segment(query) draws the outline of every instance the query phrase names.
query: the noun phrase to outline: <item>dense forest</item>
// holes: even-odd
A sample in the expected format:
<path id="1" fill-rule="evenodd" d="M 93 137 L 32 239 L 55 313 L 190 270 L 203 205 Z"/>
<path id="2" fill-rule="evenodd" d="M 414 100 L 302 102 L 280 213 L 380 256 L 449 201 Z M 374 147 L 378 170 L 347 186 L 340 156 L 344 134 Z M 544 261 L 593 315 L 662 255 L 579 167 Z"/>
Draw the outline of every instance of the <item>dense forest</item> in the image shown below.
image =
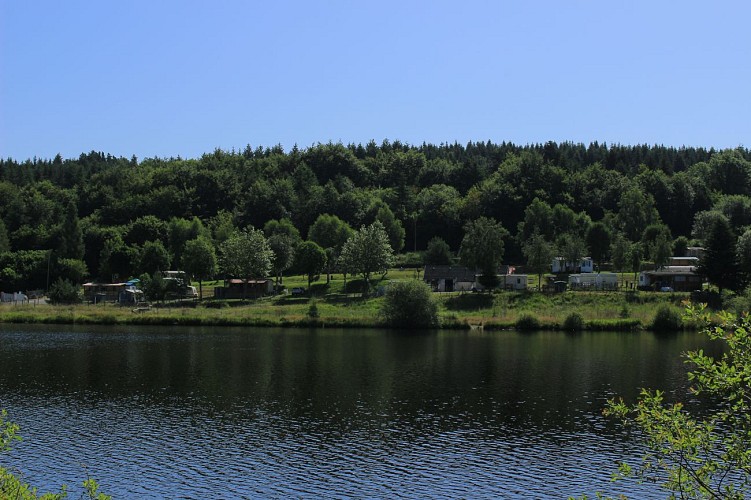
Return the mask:
<path id="1" fill-rule="evenodd" d="M 751 224 L 751 152 L 743 148 L 719 151 L 713 149 L 562 143 L 525 145 L 485 142 L 413 146 L 396 141 L 372 142 L 365 145 L 320 144 L 304 149 L 275 147 L 211 152 L 196 159 L 170 158 L 130 159 L 94 152 L 72 159 L 0 160 L 0 288 L 7 291 L 43 288 L 58 277 L 80 283 L 83 279 L 134 276 L 160 267 L 182 268 L 186 243 L 199 237 L 217 247 L 239 228 L 265 228 L 267 238 L 280 231 L 300 241 L 310 238 L 309 229 L 323 213 L 336 217 L 354 229 L 378 220 L 385 226 L 395 252 L 422 251 L 437 236 L 455 253 L 460 249 L 466 223 L 485 217 L 500 223 L 505 230 L 503 261 L 522 265 L 533 257 L 525 250 L 530 241 L 550 242 L 558 253 L 597 253 L 600 261 L 611 257 L 616 248 L 595 249 L 597 234 L 610 244 L 641 245 L 642 258 L 648 260 L 657 241 L 703 244 L 715 219 L 726 219 L 737 240 Z"/>

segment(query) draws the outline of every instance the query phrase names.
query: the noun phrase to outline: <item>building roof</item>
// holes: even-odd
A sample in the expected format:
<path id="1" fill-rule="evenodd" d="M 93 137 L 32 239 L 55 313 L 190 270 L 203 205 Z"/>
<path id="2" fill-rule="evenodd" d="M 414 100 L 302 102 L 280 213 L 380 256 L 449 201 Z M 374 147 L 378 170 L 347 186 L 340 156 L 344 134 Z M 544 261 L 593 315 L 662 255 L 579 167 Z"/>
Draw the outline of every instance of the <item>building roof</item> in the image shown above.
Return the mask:
<path id="1" fill-rule="evenodd" d="M 436 266 L 425 266 L 424 273 L 424 281 L 431 281 L 441 279 L 452 279 L 456 281 L 469 282 L 475 282 L 475 271 L 463 266 L 434 265 Z"/>
<path id="2" fill-rule="evenodd" d="M 269 282 L 271 280 L 267 279 L 250 279 L 246 281 L 242 279 L 231 279 L 227 280 L 228 285 L 229 284 L 245 284 L 243 283 L 252 284 L 265 284 Z"/>
<path id="3" fill-rule="evenodd" d="M 658 270 L 648 271 L 644 271 L 645 275 L 656 276 L 664 276 L 687 275 L 697 275 L 695 267 L 691 266 L 668 266 Z"/>

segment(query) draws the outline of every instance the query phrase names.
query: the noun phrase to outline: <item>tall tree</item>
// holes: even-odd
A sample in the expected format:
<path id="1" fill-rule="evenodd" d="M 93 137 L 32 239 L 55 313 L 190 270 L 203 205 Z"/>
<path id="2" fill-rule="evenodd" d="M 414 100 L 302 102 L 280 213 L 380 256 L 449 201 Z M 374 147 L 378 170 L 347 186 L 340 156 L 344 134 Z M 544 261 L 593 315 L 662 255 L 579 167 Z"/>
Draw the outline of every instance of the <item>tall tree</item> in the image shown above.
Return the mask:
<path id="1" fill-rule="evenodd" d="M 390 208 L 385 204 L 380 207 L 376 215 L 376 220 L 382 224 L 389 237 L 389 242 L 394 252 L 400 252 L 404 246 L 405 232 L 401 222 L 396 218 Z"/>
<path id="2" fill-rule="evenodd" d="M 481 284 L 487 288 L 495 287 L 498 280 L 497 276 L 504 254 L 504 239 L 508 233 L 501 223 L 487 217 L 482 217 L 470 222 L 465 225 L 465 233 L 460 250 L 460 258 L 462 263 L 468 267 L 480 270 L 480 275 Z"/>
<path id="3" fill-rule="evenodd" d="M 585 256 L 587 249 L 583 239 L 577 235 L 569 233 L 561 236 L 558 240 L 558 246 L 563 258 L 565 262 L 573 264 L 574 268 L 579 267 L 581 260 Z"/>
<path id="4" fill-rule="evenodd" d="M 380 222 L 377 221 L 368 226 L 363 226 L 350 237 L 343 246 L 340 257 L 341 264 L 345 271 L 349 273 L 362 275 L 366 286 L 364 293 L 366 295 L 371 275 L 376 272 L 385 273 L 393 262 L 393 251 L 390 245 L 388 235 Z"/>
<path id="5" fill-rule="evenodd" d="M 170 257 L 168 252 L 161 241 L 147 241 L 141 249 L 139 263 L 140 261 L 140 272 L 151 275 L 158 272 L 169 270 L 170 262 Z"/>
<path id="6" fill-rule="evenodd" d="M 182 266 L 181 256 L 186 242 L 201 236 L 209 237 L 209 232 L 204 226 L 201 220 L 194 216 L 192 219 L 187 219 L 175 218 L 171 219 L 168 226 L 169 234 L 169 245 L 172 258 L 172 266 L 179 270 Z"/>
<path id="7" fill-rule="evenodd" d="M 2 219 L 0 217 L 0 253 L 10 251 L 10 244 L 8 236 L 6 227 Z"/>
<path id="8" fill-rule="evenodd" d="M 273 254 L 262 232 L 250 227 L 239 231 L 222 243 L 219 249 L 219 267 L 227 277 L 241 277 L 244 281 L 243 298 L 247 297 L 247 281 L 252 278 L 263 278 L 269 275 L 271 269 Z"/>
<path id="9" fill-rule="evenodd" d="M 217 258 L 214 246 L 208 238 L 204 237 L 198 237 L 198 238 L 187 241 L 183 253 L 183 266 L 186 272 L 199 281 L 199 300 L 202 300 L 202 282 L 210 278 L 215 274 L 217 266 Z"/>
<path id="10" fill-rule="evenodd" d="M 648 247 L 648 253 L 650 258 L 653 262 L 657 270 L 669 263 L 672 252 L 672 242 L 667 234 L 663 233 L 658 235 L 654 241 Z"/>
<path id="11" fill-rule="evenodd" d="M 427 244 L 427 248 L 424 254 L 424 263 L 427 265 L 450 265 L 452 257 L 449 245 L 444 240 L 437 236 L 431 239 Z"/>
<path id="12" fill-rule="evenodd" d="M 550 269 L 551 263 L 555 255 L 555 248 L 553 244 L 549 242 L 540 234 L 533 234 L 525 243 L 523 247 L 523 252 L 526 259 L 527 265 L 531 271 L 538 275 L 538 284 L 541 291 L 542 289 L 542 277 L 544 273 Z"/>
<path id="13" fill-rule="evenodd" d="M 586 236 L 586 243 L 593 261 L 597 264 L 599 273 L 599 266 L 607 259 L 610 249 L 611 237 L 610 232 L 605 224 L 601 222 L 598 222 L 591 225 L 587 231 Z"/>
<path id="14" fill-rule="evenodd" d="M 82 231 L 80 225 L 76 207 L 72 201 L 68 201 L 66 206 L 64 219 L 61 227 L 59 240 L 58 252 L 61 257 L 75 259 L 79 260 L 83 259 L 85 250 Z"/>
<path id="15" fill-rule="evenodd" d="M 268 239 L 268 243 L 273 253 L 272 267 L 278 284 L 283 283 L 283 273 L 293 265 L 295 257 L 295 248 L 297 244 L 291 235 L 280 233 L 270 235 Z"/>
<path id="16" fill-rule="evenodd" d="M 308 277 L 308 288 L 309 291 L 313 278 L 321 273 L 325 267 L 327 258 L 326 252 L 317 243 L 310 241 L 304 241 L 296 248 L 295 255 L 296 267 Z"/>
<path id="17" fill-rule="evenodd" d="M 629 256 L 631 244 L 621 233 L 617 233 L 612 242 L 610 250 L 611 254 L 612 263 L 615 271 L 620 271 L 621 277 L 621 284 L 623 284 L 623 272 L 629 263 Z"/>
<path id="18" fill-rule="evenodd" d="M 308 239 L 315 242 L 325 249 L 328 255 L 326 271 L 327 273 L 327 283 L 330 281 L 331 273 L 338 259 L 342 249 L 345 243 L 353 233 L 352 228 L 345 222 L 335 215 L 325 214 L 320 214 L 308 230 Z"/>
<path id="19" fill-rule="evenodd" d="M 726 218 L 722 218 L 715 221 L 705 242 L 705 252 L 698 269 L 699 273 L 707 278 L 709 282 L 717 286 L 720 293 L 725 289 L 739 290 L 741 284 L 738 274 L 739 268 L 736 251 L 736 239 Z"/>

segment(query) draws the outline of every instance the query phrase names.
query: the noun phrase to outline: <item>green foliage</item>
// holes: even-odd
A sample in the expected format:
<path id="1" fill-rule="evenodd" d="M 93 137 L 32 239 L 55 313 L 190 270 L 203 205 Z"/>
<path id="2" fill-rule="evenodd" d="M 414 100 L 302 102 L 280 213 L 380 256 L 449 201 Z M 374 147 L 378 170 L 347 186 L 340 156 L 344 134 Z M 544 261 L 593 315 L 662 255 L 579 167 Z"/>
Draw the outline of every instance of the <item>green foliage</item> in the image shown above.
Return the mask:
<path id="1" fill-rule="evenodd" d="M 270 220 L 264 224 L 263 231 L 267 238 L 270 238 L 276 235 L 285 236 L 295 245 L 302 241 L 299 230 L 294 225 L 291 220 L 285 218 L 280 220 Z"/>
<path id="2" fill-rule="evenodd" d="M 203 295 L 202 291 L 203 281 L 212 277 L 216 273 L 217 265 L 217 258 L 214 246 L 208 238 L 204 237 L 199 237 L 195 239 L 187 241 L 183 253 L 183 268 L 188 274 L 199 281 L 199 296 L 202 300 Z"/>
<path id="3" fill-rule="evenodd" d="M 567 332 L 578 332 L 584 330 L 584 321 L 582 315 L 576 312 L 573 312 L 566 317 L 562 325 L 562 329 Z"/>
<path id="4" fill-rule="evenodd" d="M 59 233 L 57 252 L 61 257 L 81 260 L 84 256 L 85 248 L 83 238 L 82 230 L 80 225 L 76 207 L 72 201 L 68 201 L 65 211 L 65 215 Z"/>
<path id="5" fill-rule="evenodd" d="M 495 276 L 498 272 L 504 255 L 504 238 L 509 234 L 498 221 L 485 217 L 481 217 L 473 221 L 469 222 L 465 225 L 465 233 L 460 250 L 460 258 L 462 263 L 471 269 L 479 269 L 483 276 Z"/>
<path id="6" fill-rule="evenodd" d="M 714 340 L 725 344 L 724 354 L 717 360 L 700 350 L 686 353 L 687 362 L 694 368 L 689 373 L 692 397 L 709 400 L 712 404 L 698 414 L 687 410 L 681 402 L 667 403 L 663 391 L 643 389 L 637 403 L 630 405 L 619 399 L 610 400 L 604 414 L 616 417 L 637 430 L 649 448 L 640 465 L 622 464 L 618 472 L 618 477 L 632 477 L 657 483 L 670 493 L 670 498 L 743 498 L 751 492 L 751 385 L 751 323 L 747 315 L 739 316 L 723 313 L 717 326 L 708 326 L 709 315 L 704 312 L 704 306 L 689 306 L 687 311 L 690 318 L 706 325 L 705 333 Z"/>
<path id="7" fill-rule="evenodd" d="M 343 246 L 340 257 L 340 265 L 343 271 L 352 274 L 362 275 L 367 287 L 372 273 L 385 273 L 393 263 L 393 253 L 387 233 L 380 222 L 376 221 L 369 226 L 363 226 L 350 237 Z"/>
<path id="8" fill-rule="evenodd" d="M 320 317 L 320 315 L 316 301 L 311 301 L 307 312 L 307 316 L 310 318 L 316 319 Z"/>
<path id="9" fill-rule="evenodd" d="M 106 242 L 100 256 L 99 277 L 105 281 L 111 281 L 124 280 L 133 274 L 134 268 L 138 260 L 139 253 L 137 248 L 127 246 L 119 237 Z"/>
<path id="10" fill-rule="evenodd" d="M 441 238 L 437 236 L 429 240 L 424 256 L 424 264 L 429 265 L 449 265 L 452 261 L 452 255 L 448 244 Z"/>
<path id="11" fill-rule="evenodd" d="M 668 305 L 662 305 L 658 309 L 652 322 L 651 327 L 655 332 L 677 331 L 682 329 L 683 323 L 680 314 L 672 307 Z"/>
<path id="12" fill-rule="evenodd" d="M 673 250 L 672 255 L 678 257 L 683 257 L 687 256 L 689 243 L 687 236 L 679 236 L 674 240 L 672 250 Z"/>
<path id="13" fill-rule="evenodd" d="M 139 272 L 151 274 L 156 272 L 170 270 L 170 257 L 168 251 L 160 241 L 147 241 L 144 245 L 140 252 L 139 267 Z"/>
<path id="14" fill-rule="evenodd" d="M 601 222 L 597 222 L 590 226 L 586 233 L 586 245 L 589 250 L 590 255 L 595 263 L 600 264 L 606 260 L 610 252 L 611 236 L 610 232 L 606 225 Z"/>
<path id="15" fill-rule="evenodd" d="M 738 257 L 736 253 L 736 240 L 726 218 L 715 219 L 705 242 L 705 252 L 700 264 L 698 272 L 719 288 L 720 292 L 724 289 L 730 289 L 735 290 L 742 289 L 743 284 L 739 277 Z"/>
<path id="16" fill-rule="evenodd" d="M 317 243 L 323 248 L 335 248 L 337 255 L 353 232 L 352 228 L 345 222 L 335 215 L 321 214 L 318 217 L 310 228 L 308 234 L 308 239 Z"/>
<path id="17" fill-rule="evenodd" d="M 558 239 L 558 248 L 565 262 L 572 263 L 578 268 L 582 258 L 585 256 L 587 249 L 584 240 L 576 234 L 569 233 L 560 236 Z"/>
<path id="18" fill-rule="evenodd" d="M 2 218 L 0 218 L 0 253 L 6 252 L 10 252 L 10 239 L 9 241 L 7 230 Z"/>
<path id="19" fill-rule="evenodd" d="M 611 261 L 613 265 L 614 271 L 620 271 L 622 274 L 625 269 L 626 270 L 629 263 L 629 255 L 631 248 L 631 244 L 621 233 L 617 233 L 612 241 L 610 250 L 611 254 Z M 621 281 L 623 281 L 623 277 L 621 274 Z"/>
<path id="20" fill-rule="evenodd" d="M 430 287 L 421 281 L 410 280 L 406 281 L 393 282 L 388 285 L 380 313 L 388 325 L 397 328 L 426 328 L 438 326 L 438 308 Z"/>
<path id="21" fill-rule="evenodd" d="M 326 252 L 317 243 L 310 241 L 306 241 L 298 245 L 295 253 L 296 267 L 306 275 L 308 276 L 308 287 L 310 288 L 313 278 L 321 273 L 326 266 L 327 258 Z"/>
<path id="22" fill-rule="evenodd" d="M 88 275 L 88 270 L 84 261 L 75 259 L 56 259 L 52 258 L 50 274 L 52 279 L 63 279 L 75 284 L 81 284 Z"/>
<path id="23" fill-rule="evenodd" d="M 201 237 L 209 237 L 209 232 L 205 227 L 202 221 L 197 217 L 190 219 L 186 219 L 174 217 L 169 221 L 168 228 L 168 232 L 169 250 L 172 257 L 171 261 L 173 268 L 182 269 L 182 253 L 187 241 Z"/>
<path id="24" fill-rule="evenodd" d="M 59 279 L 51 285 L 47 293 L 47 296 L 51 304 L 76 304 L 82 302 L 82 295 L 80 287 L 66 280 Z"/>
<path id="25" fill-rule="evenodd" d="M 219 249 L 219 267 L 227 277 L 237 277 L 245 279 L 255 277 L 266 277 L 270 273 L 273 254 L 262 232 L 251 227 L 244 230 L 239 231 L 222 243 Z"/>
<path id="26" fill-rule="evenodd" d="M 555 247 L 550 243 L 540 234 L 533 234 L 525 243 L 523 247 L 523 253 L 530 271 L 538 275 L 538 283 L 542 283 L 542 275 L 550 269 L 552 260 L 555 256 Z"/>
<path id="27" fill-rule="evenodd" d="M 397 252 L 401 251 L 404 246 L 405 231 L 400 221 L 396 219 L 392 211 L 387 205 L 383 204 L 378 211 L 375 220 L 380 222 L 383 226 L 389 238 L 389 242 L 393 251 Z"/>
<path id="28" fill-rule="evenodd" d="M 126 277 L 138 267 L 137 250 L 149 241 L 160 241 L 169 250 L 172 268 L 183 269 L 182 255 L 186 242 L 202 235 L 220 245 L 240 226 L 282 225 L 333 251 L 332 265 L 349 235 L 338 234 L 324 242 L 315 223 L 321 214 L 337 217 L 340 223 L 359 227 L 377 219 L 383 223 L 394 250 L 402 247 L 405 236 L 413 250 L 424 249 L 431 238 L 442 237 L 453 250 L 461 247 L 463 222 L 484 217 L 501 221 L 516 232 L 513 240 L 505 241 L 504 257 L 513 263 L 522 260 L 522 244 L 537 231 L 549 241 L 562 233 L 583 237 L 592 222 L 604 224 L 609 230 L 625 231 L 636 242 L 647 225 L 664 221 L 674 236 L 687 236 L 696 214 L 697 237 L 704 240 L 711 218 L 726 217 L 737 231 L 751 220 L 750 152 L 743 148 L 719 152 L 705 149 L 562 143 L 550 143 L 521 146 L 508 143 L 424 144 L 416 146 L 387 141 L 365 145 L 319 144 L 306 149 L 257 148 L 231 152 L 218 149 L 195 159 L 148 159 L 141 162 L 94 152 L 73 159 L 37 160 L 20 163 L 11 159 L 0 159 L 0 212 L 5 230 L 0 229 L 0 251 L 55 251 L 55 258 L 84 259 L 89 270 L 108 281 L 114 273 Z M 18 283 L 46 285 L 46 268 L 41 280 L 16 267 L 3 265 L 15 270 Z M 598 262 L 598 251 L 591 247 L 589 252 Z"/>
<path id="29" fill-rule="evenodd" d="M 528 313 L 524 313 L 520 315 L 515 323 L 516 330 L 523 331 L 533 331 L 541 329 L 541 324 L 538 318 Z"/>
<path id="30" fill-rule="evenodd" d="M 277 233 L 271 235 L 268 239 L 269 246 L 273 253 L 272 268 L 277 278 L 277 283 L 281 283 L 282 279 L 283 273 L 293 265 L 295 258 L 295 247 L 297 244 L 293 238 L 286 234 Z"/>
<path id="31" fill-rule="evenodd" d="M 154 301 L 165 301 L 168 291 L 168 283 L 163 277 L 161 273 L 157 272 L 150 276 L 146 274 L 141 276 L 141 287 L 147 299 Z"/>
<path id="32" fill-rule="evenodd" d="M 47 287 L 47 273 L 50 256 L 50 250 L 23 250 L 12 252 L 0 253 L 0 279 L 2 279 L 3 288 L 18 291 L 22 290 L 43 289 Z"/>

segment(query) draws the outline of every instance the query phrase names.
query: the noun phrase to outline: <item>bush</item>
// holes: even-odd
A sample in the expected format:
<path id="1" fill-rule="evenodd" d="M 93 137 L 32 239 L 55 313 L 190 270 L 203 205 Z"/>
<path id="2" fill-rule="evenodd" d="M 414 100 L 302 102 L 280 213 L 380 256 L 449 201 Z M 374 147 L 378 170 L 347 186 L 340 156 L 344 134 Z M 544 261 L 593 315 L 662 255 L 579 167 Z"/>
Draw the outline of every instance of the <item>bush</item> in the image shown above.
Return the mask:
<path id="1" fill-rule="evenodd" d="M 51 285 L 47 295 L 48 299 L 51 304 L 76 304 L 82 302 L 81 292 L 78 286 L 66 280 L 59 279 Z"/>
<path id="2" fill-rule="evenodd" d="M 307 314 L 308 317 L 311 318 L 316 319 L 314 318 L 319 318 L 320 314 L 316 303 L 317 302 L 313 301 L 310 304 Z"/>
<path id="3" fill-rule="evenodd" d="M 517 320 L 514 327 L 518 330 L 525 331 L 537 330 L 541 329 L 541 325 L 538 319 L 530 314 L 524 312 Z"/>
<path id="4" fill-rule="evenodd" d="M 578 332 L 584 330 L 584 321 L 582 316 L 578 312 L 573 312 L 566 317 L 563 324 L 563 330 L 567 332 Z"/>
<path id="5" fill-rule="evenodd" d="M 380 313 L 389 326 L 401 328 L 422 328 L 433 327 L 438 324 L 438 308 L 430 288 L 421 281 L 412 280 L 400 282 L 393 282 L 388 285 Z"/>
<path id="6" fill-rule="evenodd" d="M 676 331 L 681 330 L 683 325 L 681 317 L 679 313 L 669 306 L 665 305 L 661 305 L 657 312 L 650 327 L 655 331 Z"/>

